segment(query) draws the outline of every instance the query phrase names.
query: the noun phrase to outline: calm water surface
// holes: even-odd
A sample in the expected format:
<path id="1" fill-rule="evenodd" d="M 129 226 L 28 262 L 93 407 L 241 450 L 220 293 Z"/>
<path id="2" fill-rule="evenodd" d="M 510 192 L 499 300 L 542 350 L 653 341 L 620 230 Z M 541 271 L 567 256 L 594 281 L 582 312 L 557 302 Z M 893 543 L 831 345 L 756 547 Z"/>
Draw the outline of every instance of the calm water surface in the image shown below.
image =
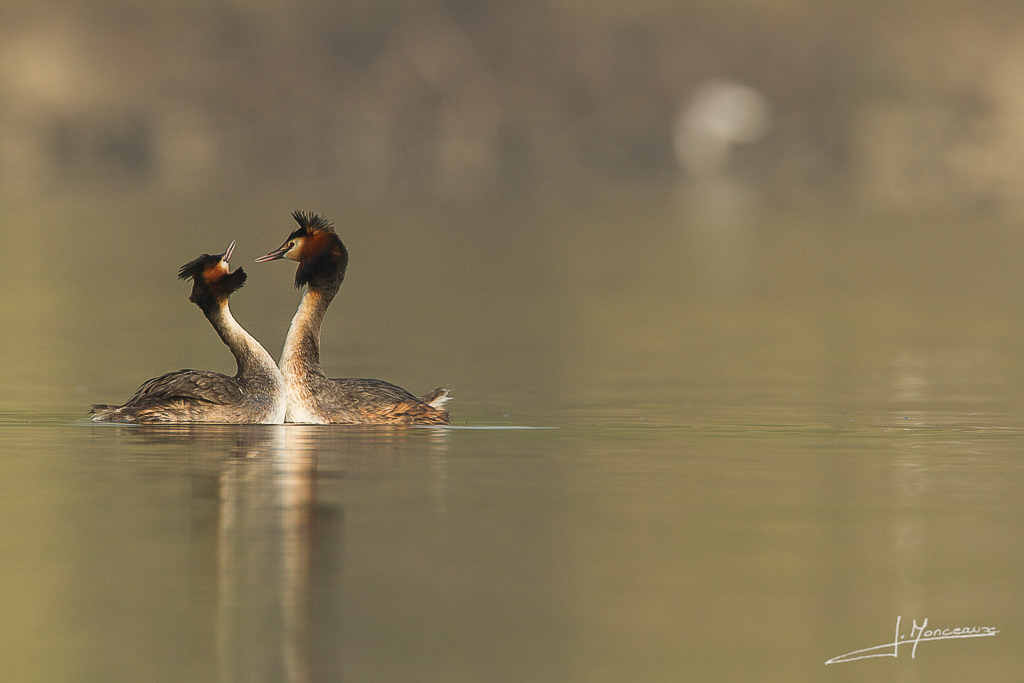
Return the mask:
<path id="1" fill-rule="evenodd" d="M 310 204 L 332 216 L 354 255 L 349 277 L 324 326 L 324 365 L 330 375 L 381 376 L 421 393 L 443 382 L 453 385 L 453 429 L 268 426 L 147 427 L 94 425 L 83 420 L 89 403 L 123 401 L 145 378 L 185 366 L 232 372 L 231 360 L 173 275 L 182 263 L 238 239 L 235 260 L 251 277 L 232 304 L 236 317 L 276 355 L 297 299 L 288 265 L 250 263 L 283 239 L 296 198 L 271 196 L 236 207 L 198 206 L 169 200 L 97 205 L 69 202 L 9 209 L 6 248 L 25 255 L 3 272 L 3 394 L 0 398 L 0 666 L 7 681 L 349 681 L 1014 680 L 1024 672 L 1024 457 L 1024 228 L 1008 220 L 947 220 L 782 212 L 718 213 L 665 198 L 623 198 L 601 206 L 413 211 Z M 993 626 L 995 637 L 921 642 L 916 652 L 825 666 L 829 658 L 893 641 L 898 616 L 909 638 L 913 619 L 930 627 Z M 53 231 L 56 254 L 22 236 L 38 227 Z"/>

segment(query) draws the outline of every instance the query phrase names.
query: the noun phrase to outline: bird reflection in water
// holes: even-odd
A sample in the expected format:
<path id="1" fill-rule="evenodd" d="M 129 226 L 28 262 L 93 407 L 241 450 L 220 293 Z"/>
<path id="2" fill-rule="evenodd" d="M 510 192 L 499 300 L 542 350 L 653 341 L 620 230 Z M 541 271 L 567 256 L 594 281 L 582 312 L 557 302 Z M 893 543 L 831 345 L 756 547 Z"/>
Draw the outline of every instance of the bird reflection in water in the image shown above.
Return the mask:
<path id="1" fill-rule="evenodd" d="M 238 456 L 224 459 L 219 477 L 218 554 L 218 604 L 217 627 L 219 680 L 224 681 L 286 681 L 303 682 L 311 680 L 309 649 L 309 597 L 315 505 L 316 453 L 302 426 L 267 428 L 265 442 L 254 442 L 239 438 Z"/>
<path id="2" fill-rule="evenodd" d="M 201 605 L 197 611 L 211 614 L 215 634 L 218 681 L 277 681 L 302 682 L 341 675 L 341 550 L 344 519 L 340 505 L 317 499 L 317 478 L 338 479 L 349 469 L 402 468 L 424 463 L 424 451 L 428 456 L 435 510 L 443 517 L 445 495 L 447 431 L 399 426 L 339 428 L 314 425 L 158 425 L 124 427 L 126 437 L 141 441 L 149 455 L 167 454 L 177 466 L 183 447 L 188 451 L 191 474 L 210 483 L 199 488 L 209 493 L 216 491 L 216 561 L 198 563 L 216 569 L 216 610 L 211 613 Z M 316 627 L 310 610 L 315 597 Z M 206 524 L 196 529 L 203 536 Z"/>

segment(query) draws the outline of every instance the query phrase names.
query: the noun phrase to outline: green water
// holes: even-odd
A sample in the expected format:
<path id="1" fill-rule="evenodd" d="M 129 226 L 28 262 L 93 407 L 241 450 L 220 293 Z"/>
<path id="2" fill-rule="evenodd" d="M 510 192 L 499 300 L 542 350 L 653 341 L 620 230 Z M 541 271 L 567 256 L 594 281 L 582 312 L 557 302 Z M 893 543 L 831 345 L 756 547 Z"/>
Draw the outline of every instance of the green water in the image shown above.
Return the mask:
<path id="1" fill-rule="evenodd" d="M 1012 680 L 1022 673 L 1024 455 L 1024 233 L 1012 221 L 822 214 L 778 210 L 719 215 L 661 196 L 609 198 L 599 205 L 412 209 L 303 201 L 271 194 L 246 202 L 127 201 L 100 205 L 71 200 L 8 210 L 3 302 L 0 416 L 0 668 L 6 681 L 347 681 Z M 146 378 L 186 366 L 231 372 L 232 361 L 173 275 L 182 263 L 238 239 L 235 259 L 251 277 L 231 303 L 237 318 L 276 355 L 297 299 L 290 265 L 250 263 L 282 241 L 295 208 L 319 209 L 334 219 L 353 256 L 349 276 L 324 325 L 323 361 L 329 375 L 378 376 L 420 393 L 445 382 L 453 386 L 452 430 L 240 425 L 144 428 L 87 423 L 88 403 L 122 401 Z M 930 628 L 994 626 L 995 637 L 920 642 L 916 652 L 825 666 L 833 656 L 892 642 L 898 616 L 905 636 L 927 617 Z"/>

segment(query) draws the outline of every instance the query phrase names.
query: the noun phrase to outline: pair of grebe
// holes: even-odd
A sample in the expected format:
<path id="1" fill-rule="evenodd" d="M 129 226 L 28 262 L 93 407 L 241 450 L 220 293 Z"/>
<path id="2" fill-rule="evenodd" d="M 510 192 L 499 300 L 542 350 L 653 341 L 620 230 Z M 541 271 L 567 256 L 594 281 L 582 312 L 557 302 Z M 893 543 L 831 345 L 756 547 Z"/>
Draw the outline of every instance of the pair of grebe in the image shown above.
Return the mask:
<path id="1" fill-rule="evenodd" d="M 449 424 L 449 414 L 443 407 L 449 396 L 445 386 L 418 397 L 393 384 L 375 379 L 330 379 L 324 374 L 319 361 L 321 323 L 327 309 L 342 285 L 349 260 L 348 251 L 328 220 L 321 216 L 297 211 L 293 214 L 298 226 L 279 248 L 255 260 L 262 263 L 286 258 L 298 262 L 295 285 L 305 289 L 287 334 L 279 366 L 256 339 L 249 335 L 233 317 L 228 306 L 229 296 L 242 287 L 247 277 L 242 268 L 230 272 L 229 261 L 235 242 L 221 255 L 204 254 L 180 268 L 179 278 L 193 280 L 190 298 L 202 311 L 237 360 L 237 374 L 233 377 L 202 370 L 180 370 L 149 380 L 122 406 L 94 405 L 91 413 L 93 421 L 150 422 L 282 423 L 286 421 L 319 424 Z"/>

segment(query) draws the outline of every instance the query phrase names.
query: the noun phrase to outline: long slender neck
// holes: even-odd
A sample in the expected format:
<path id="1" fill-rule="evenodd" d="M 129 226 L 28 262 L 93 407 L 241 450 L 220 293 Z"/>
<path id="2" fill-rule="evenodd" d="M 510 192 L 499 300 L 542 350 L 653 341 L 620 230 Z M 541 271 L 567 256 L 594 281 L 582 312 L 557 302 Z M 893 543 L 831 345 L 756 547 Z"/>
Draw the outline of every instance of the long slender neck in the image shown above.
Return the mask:
<path id="1" fill-rule="evenodd" d="M 340 282 L 323 284 L 310 282 L 307 287 L 289 327 L 281 357 L 280 367 L 285 377 L 303 377 L 313 375 L 324 376 L 320 363 L 320 334 L 322 320 L 330 304 L 336 295 L 340 286 Z"/>
<path id="2" fill-rule="evenodd" d="M 236 359 L 238 378 L 250 378 L 269 373 L 275 376 L 278 371 L 273 359 L 260 343 L 245 330 L 234 318 L 226 300 L 203 312 Z"/>

